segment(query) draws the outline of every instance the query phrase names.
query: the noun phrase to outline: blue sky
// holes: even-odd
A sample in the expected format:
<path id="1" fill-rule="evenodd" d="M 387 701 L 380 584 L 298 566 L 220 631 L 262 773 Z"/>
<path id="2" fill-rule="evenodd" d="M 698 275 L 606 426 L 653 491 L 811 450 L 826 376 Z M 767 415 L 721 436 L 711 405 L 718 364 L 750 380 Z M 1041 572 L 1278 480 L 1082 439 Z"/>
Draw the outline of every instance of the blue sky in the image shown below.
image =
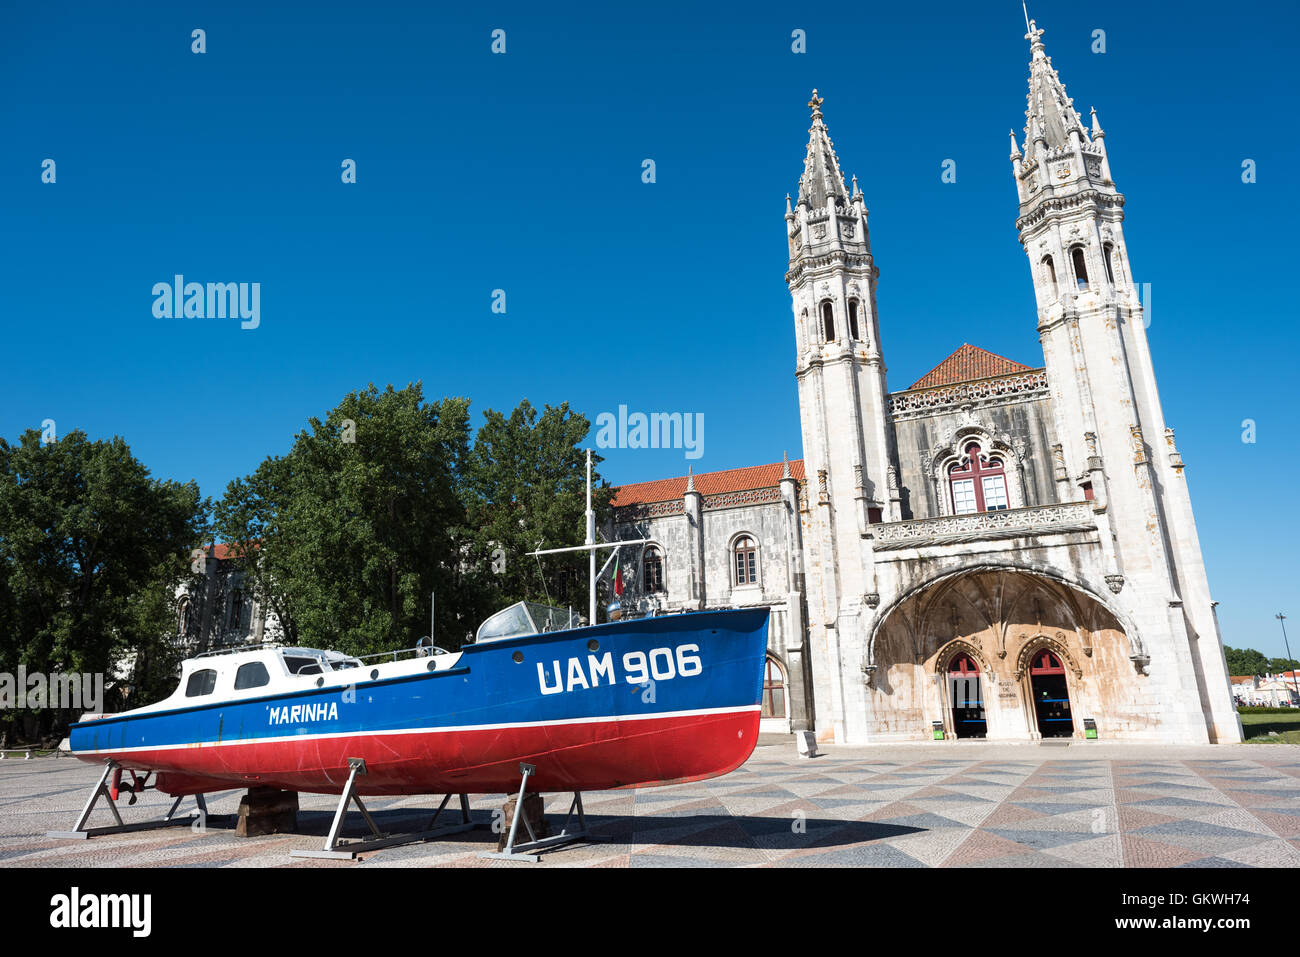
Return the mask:
<path id="1" fill-rule="evenodd" d="M 0 322 L 4 323 L 0 434 L 10 439 L 47 418 L 101 438 L 120 433 L 158 476 L 197 480 L 208 496 L 289 446 L 296 431 L 356 387 L 423 380 L 427 396 L 468 395 L 481 410 L 566 401 L 591 416 L 618 409 L 703 413 L 705 471 L 801 455 L 782 213 L 802 167 L 810 88 L 816 87 L 845 172 L 857 175 L 869 205 L 890 388 L 904 388 L 966 340 L 1027 364 L 1041 364 L 1028 266 L 1017 240 L 1007 129 L 1022 130 L 1029 54 L 1019 2 L 921 4 L 742 4 L 700 9 L 690 3 L 612 6 L 364 4 L 135 4 L 0 5 Z M 1283 653 L 1275 612 L 1300 613 L 1292 552 L 1298 537 L 1289 426 L 1295 404 L 1294 177 L 1295 5 L 1275 1 L 1227 16 L 1221 4 L 1039 3 L 1029 9 L 1078 107 L 1097 106 L 1127 212 L 1126 237 L 1138 281 L 1152 283 L 1150 340 L 1167 420 L 1177 431 L 1226 644 Z M 179 273 L 198 282 L 261 282 L 261 323 L 154 318 L 152 286 Z M 682 450 L 609 450 L 604 473 L 617 483 L 685 473 Z M 344 158 L 357 161 L 357 184 L 339 182 Z M 490 53 L 492 30 L 506 30 L 506 55 Z M 791 30 L 807 31 L 807 53 L 791 53 Z M 191 53 L 192 29 L 206 30 L 207 53 Z M 1256 160 L 1258 183 L 1241 183 L 1243 159 Z M 43 159 L 57 161 L 55 184 L 40 182 Z M 506 314 L 491 313 L 493 289 L 506 290 Z M 957 183 L 940 182 L 943 160 L 956 161 Z M 656 162 L 657 183 L 640 180 L 645 158 Z M 1091 53 L 1095 29 L 1106 31 L 1106 53 Z M 1256 421 L 1257 442 L 1242 443 L 1245 418 Z"/>

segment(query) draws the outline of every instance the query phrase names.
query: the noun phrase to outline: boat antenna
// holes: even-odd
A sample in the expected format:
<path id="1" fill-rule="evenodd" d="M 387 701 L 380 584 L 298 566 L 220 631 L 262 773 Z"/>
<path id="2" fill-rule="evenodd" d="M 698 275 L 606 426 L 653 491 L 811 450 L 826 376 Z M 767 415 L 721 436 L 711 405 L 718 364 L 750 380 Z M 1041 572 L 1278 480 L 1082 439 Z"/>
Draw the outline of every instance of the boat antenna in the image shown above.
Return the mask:
<path id="1" fill-rule="evenodd" d="M 589 565 L 589 625 L 597 625 L 596 584 L 596 558 L 594 546 L 595 542 L 595 515 L 592 505 L 592 460 L 591 449 L 587 448 L 586 454 L 586 536 L 584 544 L 588 547 Z"/>
<path id="2" fill-rule="evenodd" d="M 538 566 L 539 574 L 547 601 L 548 606 L 552 601 L 546 581 L 546 576 L 540 561 L 540 551 L 545 539 L 541 539 L 536 543 L 533 555 Z"/>

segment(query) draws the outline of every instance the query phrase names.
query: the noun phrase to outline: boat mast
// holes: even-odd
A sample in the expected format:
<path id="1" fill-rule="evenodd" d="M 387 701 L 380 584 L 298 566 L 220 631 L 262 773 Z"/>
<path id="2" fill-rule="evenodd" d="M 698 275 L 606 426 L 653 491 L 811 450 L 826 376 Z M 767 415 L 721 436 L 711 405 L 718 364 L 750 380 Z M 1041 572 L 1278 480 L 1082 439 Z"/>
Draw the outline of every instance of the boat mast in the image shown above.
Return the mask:
<path id="1" fill-rule="evenodd" d="M 587 551 L 589 555 L 589 625 L 597 624 L 596 586 L 598 576 L 596 568 L 596 550 L 602 548 L 616 549 L 624 545 L 637 545 L 650 543 L 651 539 L 644 539 L 610 542 L 595 542 L 595 515 L 592 503 L 592 481 L 591 450 L 587 449 L 586 522 L 586 537 L 583 545 L 550 549 L 538 549 L 528 554 L 529 557 L 578 551 Z M 604 565 L 600 571 L 603 575 Z M 605 567 L 610 563 L 607 559 Z"/>

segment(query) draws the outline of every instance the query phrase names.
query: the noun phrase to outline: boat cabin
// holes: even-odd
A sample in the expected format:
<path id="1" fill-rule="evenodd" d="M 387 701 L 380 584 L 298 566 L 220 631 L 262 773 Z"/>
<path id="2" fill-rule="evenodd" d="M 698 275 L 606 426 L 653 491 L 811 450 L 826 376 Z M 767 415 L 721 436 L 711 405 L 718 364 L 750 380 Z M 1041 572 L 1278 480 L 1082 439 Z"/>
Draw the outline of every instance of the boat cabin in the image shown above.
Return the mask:
<path id="1" fill-rule="evenodd" d="M 578 616 L 569 610 L 530 601 L 520 601 L 488 617 L 478 629 L 475 639 L 476 644 L 492 641 L 558 631 L 579 627 L 580 623 Z"/>

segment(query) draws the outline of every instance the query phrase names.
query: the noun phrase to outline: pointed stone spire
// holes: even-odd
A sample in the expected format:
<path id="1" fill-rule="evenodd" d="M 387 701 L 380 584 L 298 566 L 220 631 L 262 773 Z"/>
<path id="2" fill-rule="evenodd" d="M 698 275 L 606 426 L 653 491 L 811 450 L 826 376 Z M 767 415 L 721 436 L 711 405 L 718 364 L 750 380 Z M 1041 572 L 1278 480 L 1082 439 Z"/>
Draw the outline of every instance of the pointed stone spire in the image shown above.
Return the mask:
<path id="1" fill-rule="evenodd" d="M 1011 150 L 1010 159 L 1015 160 L 1020 159 L 1022 155 L 1017 143 L 1016 136 L 1013 129 L 1009 131 Z"/>
<path id="2" fill-rule="evenodd" d="M 1090 108 L 1091 116 L 1091 134 L 1093 139 L 1096 140 L 1104 138 L 1104 131 L 1100 126 L 1095 107 Z"/>
<path id="3" fill-rule="evenodd" d="M 841 206 L 847 205 L 849 198 L 844 185 L 844 179 L 821 111 L 822 99 L 815 88 L 808 104 L 812 111 L 812 118 L 803 174 L 800 179 L 797 202 L 813 209 L 819 209 L 831 205 Z"/>
<path id="4" fill-rule="evenodd" d="M 688 483 L 685 492 L 686 494 L 695 493 L 696 491 L 693 478 L 693 468 L 688 465 Z"/>
<path id="5" fill-rule="evenodd" d="M 788 450 L 783 452 L 783 461 L 784 459 L 782 480 L 789 480 L 793 478 L 790 470 L 788 456 Z"/>
<path id="6" fill-rule="evenodd" d="M 1049 151 L 1063 150 L 1072 145 L 1072 135 L 1077 134 L 1081 145 L 1090 145 L 1089 136 L 1058 74 L 1047 55 L 1041 38 L 1044 32 L 1031 20 L 1026 38 L 1031 41 L 1031 60 L 1025 131 L 1026 135 L 1025 154 L 1027 160 L 1040 158 L 1037 154 L 1044 148 Z"/>

